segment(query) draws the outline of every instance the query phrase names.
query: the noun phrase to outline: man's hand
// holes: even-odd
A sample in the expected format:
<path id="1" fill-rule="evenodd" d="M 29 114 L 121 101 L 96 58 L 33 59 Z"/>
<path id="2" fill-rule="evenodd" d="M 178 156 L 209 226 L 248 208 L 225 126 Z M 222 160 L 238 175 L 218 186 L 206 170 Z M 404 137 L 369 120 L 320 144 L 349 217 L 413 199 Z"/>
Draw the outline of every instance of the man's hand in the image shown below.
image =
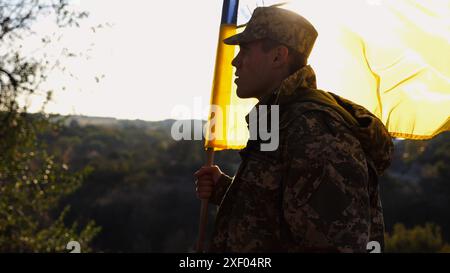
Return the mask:
<path id="1" fill-rule="evenodd" d="M 200 168 L 194 175 L 196 178 L 196 191 L 198 199 L 208 199 L 210 198 L 215 186 L 218 182 L 222 174 L 222 172 L 218 166 L 214 165 L 215 166 L 207 167 L 205 166 Z"/>

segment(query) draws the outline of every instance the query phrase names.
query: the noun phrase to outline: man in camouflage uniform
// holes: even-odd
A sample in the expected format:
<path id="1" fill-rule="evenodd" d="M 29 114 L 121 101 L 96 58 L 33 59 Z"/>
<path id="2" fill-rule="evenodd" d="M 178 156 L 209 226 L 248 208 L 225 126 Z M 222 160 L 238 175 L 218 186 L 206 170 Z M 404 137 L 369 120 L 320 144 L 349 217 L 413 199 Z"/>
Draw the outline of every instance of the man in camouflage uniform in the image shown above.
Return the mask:
<path id="1" fill-rule="evenodd" d="M 390 136 L 381 121 L 364 108 L 334 94 L 317 89 L 314 71 L 306 62 L 317 36 L 316 30 L 306 19 L 295 13 L 276 7 L 258 7 L 254 12 L 244 31 L 223 41 L 228 44 L 239 45 L 241 50 L 232 63 L 236 68 L 238 95 L 243 98 L 254 97 L 260 99 L 258 105 L 279 105 L 279 147 L 273 151 L 260 151 L 261 140 L 249 140 L 245 149 L 241 151 L 242 162 L 234 178 L 224 175 L 217 166 L 202 168 L 196 172 L 198 197 L 219 206 L 209 251 L 214 252 L 365 252 L 368 241 L 378 241 L 383 247 L 384 225 L 377 177 L 389 166 L 393 146 Z"/>

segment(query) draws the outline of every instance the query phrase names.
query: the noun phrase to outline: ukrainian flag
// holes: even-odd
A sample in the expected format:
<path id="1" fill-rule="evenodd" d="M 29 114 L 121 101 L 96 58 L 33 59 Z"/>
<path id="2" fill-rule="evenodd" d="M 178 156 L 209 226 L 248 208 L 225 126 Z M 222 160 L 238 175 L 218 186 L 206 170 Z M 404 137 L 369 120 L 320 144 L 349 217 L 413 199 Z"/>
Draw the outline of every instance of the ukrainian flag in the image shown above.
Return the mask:
<path id="1" fill-rule="evenodd" d="M 213 84 L 211 98 L 211 108 L 208 122 L 206 125 L 205 144 L 205 148 L 211 148 L 215 150 L 232 149 L 239 149 L 244 148 L 249 135 L 246 125 L 245 116 L 250 110 L 255 103 L 255 100 L 244 100 L 237 97 L 236 92 L 236 87 L 234 83 L 234 69 L 231 64 L 236 52 L 234 46 L 227 45 L 223 43 L 224 39 L 237 33 L 237 21 L 239 4 L 239 0 L 224 0 L 223 5 L 220 29 L 219 33 Z"/>
<path id="2" fill-rule="evenodd" d="M 290 8 L 305 15 L 317 27 L 319 35 L 309 61 L 317 73 L 318 87 L 338 94 L 364 106 L 382 120 L 392 136 L 410 139 L 429 139 L 442 132 L 450 130 L 450 0 L 352 0 L 331 2 L 318 0 L 312 1 L 290 1 Z"/>
<path id="3" fill-rule="evenodd" d="M 318 31 L 319 35 L 309 61 L 316 72 L 318 88 L 336 93 L 364 106 L 382 120 L 392 136 L 411 139 L 428 139 L 442 132 L 450 130 L 450 0 L 353 0 L 339 1 L 319 0 L 283 1 L 229 0 L 224 0 L 219 36 L 211 100 L 212 105 L 207 130 L 205 147 L 216 150 L 244 148 L 248 137 L 248 132 L 244 118 L 256 101 L 239 99 L 236 95 L 236 87 L 233 83 L 233 69 L 230 63 L 235 55 L 235 48 L 221 42 L 226 38 L 241 30 L 237 28 L 239 13 L 248 20 L 256 6 L 288 3 L 283 7 L 297 12 L 311 21 Z"/>

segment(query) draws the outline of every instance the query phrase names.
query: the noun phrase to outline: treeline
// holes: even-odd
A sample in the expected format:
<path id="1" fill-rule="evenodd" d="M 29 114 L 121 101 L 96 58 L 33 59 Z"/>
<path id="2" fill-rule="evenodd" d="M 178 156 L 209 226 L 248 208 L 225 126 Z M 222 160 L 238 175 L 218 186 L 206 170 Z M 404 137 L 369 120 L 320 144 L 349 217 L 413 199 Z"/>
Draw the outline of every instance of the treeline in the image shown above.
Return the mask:
<path id="1" fill-rule="evenodd" d="M 80 224 L 93 219 L 102 230 L 94 239 L 92 245 L 94 251 L 117 252 L 184 252 L 192 250 L 197 236 L 199 201 L 195 198 L 193 173 L 205 160 L 201 141 L 173 141 L 170 135 L 171 120 L 159 122 L 127 121 L 108 120 L 99 118 L 71 117 L 58 129 L 44 134 L 40 137 L 47 145 L 47 149 L 72 170 L 77 172 L 89 165 L 90 169 L 81 187 L 62 202 L 61 206 L 70 205 L 71 209 L 67 217 L 68 223 L 77 220 Z M 381 181 L 382 197 L 390 249 L 394 251 L 440 251 L 450 239 L 450 176 L 449 169 L 450 155 L 449 132 L 428 141 L 396 141 L 395 156 L 393 164 Z M 222 151 L 217 153 L 215 161 L 226 173 L 233 174 L 241 159 L 236 151 Z M 416 236 L 418 241 L 426 241 L 418 246 L 409 244 Z M 214 217 L 214 208 L 210 209 L 210 228 Z M 398 227 L 394 230 L 395 223 L 403 223 L 403 229 Z"/>

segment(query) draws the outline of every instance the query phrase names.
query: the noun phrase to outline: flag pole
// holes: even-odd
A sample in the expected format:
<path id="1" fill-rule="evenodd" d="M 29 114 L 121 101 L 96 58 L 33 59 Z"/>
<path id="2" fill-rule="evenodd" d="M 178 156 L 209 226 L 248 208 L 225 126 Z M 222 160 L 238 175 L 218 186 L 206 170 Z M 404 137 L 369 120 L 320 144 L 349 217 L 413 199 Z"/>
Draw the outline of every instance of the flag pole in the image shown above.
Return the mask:
<path id="1" fill-rule="evenodd" d="M 211 105 L 221 105 L 225 104 L 220 99 L 226 94 L 230 95 L 232 82 L 232 71 L 231 62 L 234 56 L 234 46 L 229 46 L 225 47 L 222 40 L 236 33 L 238 5 L 239 7 L 239 0 L 223 0 L 222 13 L 216 57 L 213 85 L 211 97 Z M 200 253 L 204 251 L 204 245 L 206 229 L 208 218 L 208 199 L 202 199 L 201 204 L 198 239 L 197 244 L 197 252 Z M 213 165 L 214 157 L 214 147 L 218 147 L 214 140 L 214 136 L 210 142 L 210 137 L 206 137 L 205 143 L 206 151 L 206 166 L 210 167 Z M 226 124 L 224 120 L 222 125 L 211 126 L 210 130 L 213 135 L 216 133 L 215 128 L 216 126 L 220 127 Z M 213 114 L 211 112 L 209 120 L 210 121 Z"/>
<path id="2" fill-rule="evenodd" d="M 199 224 L 199 233 L 197 245 L 197 253 L 202 253 L 203 251 L 205 238 L 206 228 L 208 220 L 208 199 L 201 199 L 200 221 Z M 213 165 L 214 159 L 214 149 L 212 148 L 207 148 L 206 153 L 206 164 L 205 166 L 209 167 Z"/>

